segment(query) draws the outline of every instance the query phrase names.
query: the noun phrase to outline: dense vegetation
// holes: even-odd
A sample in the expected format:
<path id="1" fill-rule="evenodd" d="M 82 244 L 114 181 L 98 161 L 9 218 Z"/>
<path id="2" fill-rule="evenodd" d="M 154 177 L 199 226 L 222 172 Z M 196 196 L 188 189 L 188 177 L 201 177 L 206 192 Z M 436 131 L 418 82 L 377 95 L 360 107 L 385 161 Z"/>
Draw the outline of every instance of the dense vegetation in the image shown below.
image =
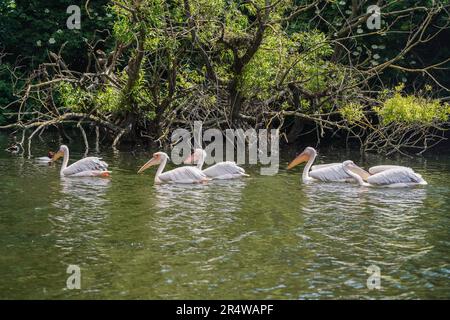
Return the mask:
<path id="1" fill-rule="evenodd" d="M 289 142 L 312 133 L 317 140 L 327 137 L 343 137 L 347 142 L 354 138 L 363 149 L 387 153 L 409 151 L 423 151 L 441 140 L 447 127 L 450 108 L 448 103 L 450 55 L 449 1 L 365 1 L 257 0 L 247 1 L 211 0 L 147 0 L 85 1 L 81 7 L 82 18 L 80 31 L 66 28 L 66 9 L 73 1 L 7 0 L 0 4 L 0 63 L 0 126 L 34 134 L 49 127 L 78 126 L 83 133 L 88 124 L 101 127 L 115 146 L 122 140 L 150 139 L 166 143 L 175 127 L 190 127 L 195 120 L 202 120 L 205 127 L 236 127 L 245 128 L 267 126 L 280 128 Z M 376 3 L 381 9 L 381 29 L 370 29 L 368 25 L 374 17 L 366 8 Z"/>

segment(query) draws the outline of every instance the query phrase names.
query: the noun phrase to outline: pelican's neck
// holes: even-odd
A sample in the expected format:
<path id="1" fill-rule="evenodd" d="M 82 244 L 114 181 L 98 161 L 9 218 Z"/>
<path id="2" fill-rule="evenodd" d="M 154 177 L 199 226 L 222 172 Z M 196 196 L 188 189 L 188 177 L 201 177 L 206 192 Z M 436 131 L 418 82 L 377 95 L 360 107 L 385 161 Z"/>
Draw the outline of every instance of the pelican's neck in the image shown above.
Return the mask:
<path id="1" fill-rule="evenodd" d="M 201 152 L 200 158 L 199 159 L 197 163 L 197 168 L 200 170 L 202 170 L 202 166 L 203 166 L 205 160 L 205 156 L 204 152 Z"/>
<path id="2" fill-rule="evenodd" d="M 303 183 L 305 183 L 309 182 L 314 179 L 310 177 L 309 174 L 310 169 L 315 160 L 317 154 L 315 153 L 313 153 L 313 154 L 309 159 L 307 163 L 304 168 L 302 175 L 302 179 Z"/>
<path id="3" fill-rule="evenodd" d="M 364 181 L 362 177 L 356 173 L 348 169 L 345 166 L 343 167 L 345 172 L 357 181 L 360 186 L 370 186 L 370 184 L 365 182 Z"/>
<path id="4" fill-rule="evenodd" d="M 156 172 L 155 177 L 155 183 L 159 183 L 160 181 L 159 176 L 163 171 L 167 162 L 167 157 L 163 157 L 163 158 Z"/>
<path id="5" fill-rule="evenodd" d="M 61 167 L 60 174 L 63 175 L 63 172 L 67 167 L 69 159 L 69 151 L 67 147 L 65 150 L 64 148 L 63 158 L 63 162 Z"/>

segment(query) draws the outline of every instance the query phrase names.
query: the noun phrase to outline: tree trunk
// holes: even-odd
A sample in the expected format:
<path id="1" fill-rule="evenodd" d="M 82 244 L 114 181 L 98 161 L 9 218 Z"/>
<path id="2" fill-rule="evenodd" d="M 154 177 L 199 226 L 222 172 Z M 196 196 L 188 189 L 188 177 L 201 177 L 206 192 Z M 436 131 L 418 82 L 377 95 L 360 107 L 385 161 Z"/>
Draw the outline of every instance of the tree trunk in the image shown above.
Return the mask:
<path id="1" fill-rule="evenodd" d="M 232 80 L 229 86 L 229 103 L 231 107 L 231 115 L 230 113 L 232 123 L 236 123 L 236 122 L 239 118 L 243 100 L 242 94 L 239 89 L 238 86 L 238 80 L 235 78 L 236 79 Z"/>

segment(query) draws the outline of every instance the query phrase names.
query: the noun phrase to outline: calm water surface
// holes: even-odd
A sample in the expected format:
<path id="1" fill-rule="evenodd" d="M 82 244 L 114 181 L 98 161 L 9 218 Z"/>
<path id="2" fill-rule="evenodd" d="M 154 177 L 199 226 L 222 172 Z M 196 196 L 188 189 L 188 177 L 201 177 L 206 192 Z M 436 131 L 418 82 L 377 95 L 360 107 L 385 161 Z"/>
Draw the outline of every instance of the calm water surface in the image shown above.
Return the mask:
<path id="1" fill-rule="evenodd" d="M 279 173 L 274 176 L 260 176 L 258 166 L 245 167 L 251 178 L 235 181 L 212 182 L 206 185 L 153 185 L 154 170 L 150 169 L 143 175 L 136 175 L 137 168 L 150 158 L 151 152 L 134 153 L 126 152 L 112 153 L 108 148 L 97 153 L 108 162 L 113 173 L 111 179 L 61 179 L 58 174 L 61 163 L 54 166 L 39 164 L 34 159 L 9 154 L 3 151 L 7 143 L 6 136 L 0 136 L 0 298 L 75 299 L 139 298 L 150 299 L 347 299 L 351 298 L 372 299 L 450 298 L 450 155 L 440 153 L 417 159 L 386 159 L 372 155 L 361 160 L 359 153 L 322 149 L 317 162 L 322 163 L 352 159 L 365 166 L 387 163 L 397 163 L 410 166 L 423 175 L 430 185 L 424 187 L 396 190 L 358 187 L 350 184 L 302 184 L 300 178 L 302 166 L 286 172 L 286 164 L 293 154 L 283 156 Z M 66 290 L 67 268 L 71 263 L 81 267 L 81 290 Z M 369 274 L 365 271 L 372 263 L 381 269 L 381 290 L 369 290 L 366 285 Z M 35 141 L 33 156 L 44 156 L 49 147 Z M 70 145 L 72 162 L 82 157 L 82 147 Z"/>

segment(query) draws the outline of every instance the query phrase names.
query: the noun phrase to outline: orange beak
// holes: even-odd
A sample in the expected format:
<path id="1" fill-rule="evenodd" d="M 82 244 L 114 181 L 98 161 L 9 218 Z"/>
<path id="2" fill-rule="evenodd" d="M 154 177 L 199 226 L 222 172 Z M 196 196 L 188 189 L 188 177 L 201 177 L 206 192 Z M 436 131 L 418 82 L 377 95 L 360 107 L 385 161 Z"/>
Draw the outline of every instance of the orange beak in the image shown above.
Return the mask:
<path id="1" fill-rule="evenodd" d="M 303 152 L 302 153 L 295 158 L 295 159 L 290 162 L 287 168 L 287 169 L 291 169 L 300 164 L 304 162 L 307 162 L 310 158 L 310 157 L 307 153 Z"/>
<path id="2" fill-rule="evenodd" d="M 54 154 L 52 158 L 52 162 L 54 162 L 64 155 L 65 154 L 61 151 L 58 151 L 58 152 Z"/>
<path id="3" fill-rule="evenodd" d="M 150 167 L 154 165 L 157 165 L 158 163 L 157 159 L 155 158 L 153 158 L 151 159 L 141 167 L 138 171 L 138 173 L 141 173 Z"/>

